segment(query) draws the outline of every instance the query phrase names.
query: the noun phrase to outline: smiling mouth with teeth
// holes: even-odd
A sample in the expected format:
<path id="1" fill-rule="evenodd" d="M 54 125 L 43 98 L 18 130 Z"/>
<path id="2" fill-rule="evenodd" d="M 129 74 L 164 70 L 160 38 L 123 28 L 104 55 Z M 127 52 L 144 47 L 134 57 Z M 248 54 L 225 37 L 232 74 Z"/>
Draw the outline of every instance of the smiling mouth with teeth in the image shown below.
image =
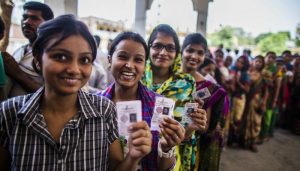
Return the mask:
<path id="1" fill-rule="evenodd" d="M 73 86 L 79 82 L 81 80 L 78 78 L 74 78 L 67 77 L 63 78 L 64 83 L 65 83 L 70 86 Z"/>
<path id="2" fill-rule="evenodd" d="M 63 78 L 66 80 L 80 80 L 77 78 Z"/>
<path id="3" fill-rule="evenodd" d="M 197 64 L 197 61 L 191 60 L 189 60 L 190 63 Z"/>
<path id="4" fill-rule="evenodd" d="M 75 81 L 80 80 L 80 78 L 76 78 L 66 77 L 62 79 L 66 80 Z"/>
<path id="5" fill-rule="evenodd" d="M 134 73 L 128 72 L 122 72 L 122 75 L 129 76 L 134 76 Z"/>
<path id="6" fill-rule="evenodd" d="M 165 61 L 169 60 L 166 58 L 157 58 L 157 60 Z"/>
<path id="7" fill-rule="evenodd" d="M 121 80 L 127 81 L 131 81 L 135 79 L 135 74 L 131 72 L 121 72 L 121 78 L 120 76 Z"/>

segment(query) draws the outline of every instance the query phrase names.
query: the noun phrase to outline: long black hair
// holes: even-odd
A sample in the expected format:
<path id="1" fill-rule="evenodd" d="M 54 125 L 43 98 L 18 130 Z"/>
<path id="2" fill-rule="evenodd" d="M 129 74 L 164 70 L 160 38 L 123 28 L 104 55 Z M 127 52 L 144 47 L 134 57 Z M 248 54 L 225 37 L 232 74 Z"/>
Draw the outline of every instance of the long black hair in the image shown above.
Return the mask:
<path id="1" fill-rule="evenodd" d="M 34 57 L 40 62 L 41 62 L 41 58 L 44 52 L 60 43 L 60 42 L 69 37 L 75 35 L 80 35 L 86 40 L 90 47 L 92 51 L 93 61 L 95 60 L 97 52 L 96 43 L 93 36 L 92 35 L 89 31 L 86 25 L 82 22 L 78 20 L 72 15 L 62 15 L 54 19 L 48 21 L 39 26 L 37 33 L 38 36 L 33 45 L 32 50 Z M 51 42 L 50 48 L 49 45 L 50 40 L 54 40 L 54 42 Z"/>

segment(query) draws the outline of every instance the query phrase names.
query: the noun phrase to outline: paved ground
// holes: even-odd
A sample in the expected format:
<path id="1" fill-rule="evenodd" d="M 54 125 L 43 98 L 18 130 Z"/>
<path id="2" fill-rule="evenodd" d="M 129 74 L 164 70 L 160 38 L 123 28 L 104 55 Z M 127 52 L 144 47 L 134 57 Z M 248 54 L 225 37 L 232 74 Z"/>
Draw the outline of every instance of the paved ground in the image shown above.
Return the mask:
<path id="1" fill-rule="evenodd" d="M 250 151 L 242 149 L 234 148 L 226 148 L 221 157 L 220 171 L 300 171 L 300 136 L 294 135 L 289 132 L 285 130 L 277 129 L 273 138 L 269 141 L 263 144 L 258 146 L 259 153 L 254 153 Z"/>

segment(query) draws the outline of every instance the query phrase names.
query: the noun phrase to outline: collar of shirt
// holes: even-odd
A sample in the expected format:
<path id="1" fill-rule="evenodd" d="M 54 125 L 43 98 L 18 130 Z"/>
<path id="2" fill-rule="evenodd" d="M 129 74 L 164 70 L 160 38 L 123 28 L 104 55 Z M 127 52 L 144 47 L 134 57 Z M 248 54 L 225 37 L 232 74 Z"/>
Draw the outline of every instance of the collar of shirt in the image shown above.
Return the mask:
<path id="1" fill-rule="evenodd" d="M 25 125 L 31 125 L 37 115 L 35 114 L 38 113 L 42 113 L 38 111 L 40 110 L 40 102 L 44 91 L 44 87 L 39 88 L 35 93 L 29 95 L 25 98 L 29 98 L 25 103 L 21 109 L 17 112 L 17 118 L 22 120 L 23 121 Z M 79 107 L 79 114 L 82 114 L 82 119 L 87 119 L 99 117 L 103 117 L 103 113 L 98 111 L 94 105 L 89 105 L 94 103 L 93 102 L 93 96 L 89 94 L 85 93 L 81 90 L 80 89 L 78 93 Z"/>

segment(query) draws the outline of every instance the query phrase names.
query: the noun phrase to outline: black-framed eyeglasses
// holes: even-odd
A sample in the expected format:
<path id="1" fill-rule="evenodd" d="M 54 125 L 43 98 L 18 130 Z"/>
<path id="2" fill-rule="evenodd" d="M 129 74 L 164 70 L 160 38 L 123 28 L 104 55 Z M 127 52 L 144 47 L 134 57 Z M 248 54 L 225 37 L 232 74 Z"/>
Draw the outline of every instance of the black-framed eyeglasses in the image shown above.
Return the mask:
<path id="1" fill-rule="evenodd" d="M 173 45 L 164 45 L 160 43 L 154 43 L 156 44 L 151 44 L 150 47 L 156 51 L 162 51 L 164 49 L 168 52 L 175 52 L 176 50 L 175 46 Z"/>

